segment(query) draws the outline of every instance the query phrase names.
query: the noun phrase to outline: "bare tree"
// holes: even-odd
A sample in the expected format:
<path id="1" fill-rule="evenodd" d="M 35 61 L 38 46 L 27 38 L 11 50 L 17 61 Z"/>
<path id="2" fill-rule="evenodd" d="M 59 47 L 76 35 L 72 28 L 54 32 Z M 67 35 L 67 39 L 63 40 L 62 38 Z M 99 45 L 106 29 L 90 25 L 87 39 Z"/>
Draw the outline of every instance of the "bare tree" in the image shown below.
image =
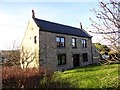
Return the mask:
<path id="1" fill-rule="evenodd" d="M 20 51 L 20 58 L 21 68 L 25 69 L 23 68 L 34 67 L 38 67 L 37 54 L 36 50 L 32 51 L 33 50 L 26 50 L 23 46 Z M 32 64 L 31 65 L 31 66 L 28 65 Z"/>
<path id="2" fill-rule="evenodd" d="M 120 56 L 119 58 L 120 52 L 120 34 L 119 36 L 120 32 L 120 2 L 113 0 L 105 1 L 101 0 L 103 1 L 99 1 L 100 10 L 99 8 L 99 10 L 93 9 L 92 11 L 95 15 L 98 20 L 99 21 L 96 21 L 90 18 L 90 19 L 92 23 L 93 24 L 91 24 L 94 29 L 94 31 L 90 31 L 91 33 L 100 34 L 102 35 L 104 39 L 117 54 L 116 56 L 116 54 L 112 56 L 112 60 L 114 56 L 115 61 L 116 60 L 119 60 Z"/>
<path id="3" fill-rule="evenodd" d="M 1 59 L 3 60 L 2 63 L 3 66 L 19 66 L 20 64 L 20 52 L 19 48 L 15 46 L 15 42 L 16 42 L 15 40 L 12 46 L 11 50 L 2 50 L 1 53 L 2 55 L 1 56 L 5 59 Z"/>
<path id="4" fill-rule="evenodd" d="M 25 68 L 29 67 L 30 64 L 33 63 L 31 64 L 36 64 L 37 63 L 36 58 L 36 50 L 33 52 L 32 53 L 29 49 L 29 51 L 24 48 L 20 49 L 20 48 L 15 46 L 15 42 L 16 42 L 15 40 L 12 46 L 11 50 L 3 50 L 2 53 L 4 58 L 5 58 L 3 62 L 2 63 L 3 66 L 19 66 L 23 68 Z"/>
<path id="5" fill-rule="evenodd" d="M 8 51 L 3 51 L 5 58 L 6 56 L 6 61 L 2 63 L 4 64 L 2 65 L 9 66 L 19 66 L 20 64 L 19 59 L 20 61 L 20 54 L 19 50 L 6 50 Z"/>

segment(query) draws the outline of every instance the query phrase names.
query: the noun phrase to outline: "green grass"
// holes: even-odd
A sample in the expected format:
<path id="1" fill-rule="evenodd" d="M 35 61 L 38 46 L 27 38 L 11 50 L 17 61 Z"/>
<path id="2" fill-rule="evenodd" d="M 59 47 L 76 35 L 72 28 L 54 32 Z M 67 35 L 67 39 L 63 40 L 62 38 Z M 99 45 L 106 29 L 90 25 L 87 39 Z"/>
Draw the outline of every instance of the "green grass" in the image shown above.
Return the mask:
<path id="1" fill-rule="evenodd" d="M 110 64 L 112 65 L 108 65 L 94 66 L 90 66 L 76 69 L 70 70 L 69 70 L 62 72 L 55 73 L 52 79 L 52 81 L 55 81 L 53 82 L 57 81 L 68 82 L 70 86 L 70 87 L 77 88 L 112 88 L 117 86 L 118 84 L 118 65 L 120 64 Z"/>

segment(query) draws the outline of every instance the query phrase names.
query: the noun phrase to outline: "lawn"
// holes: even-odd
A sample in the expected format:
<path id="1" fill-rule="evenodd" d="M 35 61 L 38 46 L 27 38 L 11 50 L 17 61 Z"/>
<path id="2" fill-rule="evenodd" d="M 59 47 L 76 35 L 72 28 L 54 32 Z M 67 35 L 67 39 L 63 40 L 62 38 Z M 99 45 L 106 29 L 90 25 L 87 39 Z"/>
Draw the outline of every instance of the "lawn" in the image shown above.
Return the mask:
<path id="1" fill-rule="evenodd" d="M 52 78 L 53 79 L 49 82 L 54 82 L 54 83 L 59 81 L 60 82 L 64 83 L 64 85 L 63 83 L 64 87 L 68 87 L 65 85 L 69 85 L 69 87 L 74 88 L 116 88 L 118 84 L 118 65 L 120 64 L 112 64 L 110 65 L 93 66 L 89 66 L 75 69 L 69 70 L 62 72 L 56 72 Z"/>

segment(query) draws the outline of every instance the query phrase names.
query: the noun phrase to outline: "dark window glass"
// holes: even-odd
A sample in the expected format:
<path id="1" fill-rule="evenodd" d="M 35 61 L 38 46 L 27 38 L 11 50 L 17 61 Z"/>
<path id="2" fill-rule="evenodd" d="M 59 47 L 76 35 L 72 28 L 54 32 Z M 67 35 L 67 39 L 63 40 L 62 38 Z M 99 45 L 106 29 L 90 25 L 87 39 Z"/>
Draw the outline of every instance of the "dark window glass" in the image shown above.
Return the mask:
<path id="1" fill-rule="evenodd" d="M 35 36 L 34 38 L 34 42 L 36 45 L 37 41 L 37 36 Z"/>
<path id="2" fill-rule="evenodd" d="M 63 37 L 56 37 L 57 47 L 65 47 L 65 38 Z"/>
<path id="3" fill-rule="evenodd" d="M 76 38 L 72 38 L 72 48 L 76 48 L 77 47 L 76 44 Z"/>
<path id="4" fill-rule="evenodd" d="M 5 57 L 2 57 L 2 59 L 5 59 Z"/>
<path id="5" fill-rule="evenodd" d="M 87 48 L 87 40 L 83 39 L 82 41 L 81 39 L 82 46 L 83 48 Z"/>
<path id="6" fill-rule="evenodd" d="M 83 53 L 82 55 L 83 59 L 83 63 L 84 62 L 88 61 L 88 54 L 87 53 Z"/>
<path id="7" fill-rule="evenodd" d="M 66 64 L 66 54 L 59 54 L 58 57 L 58 65 L 61 65 Z"/>

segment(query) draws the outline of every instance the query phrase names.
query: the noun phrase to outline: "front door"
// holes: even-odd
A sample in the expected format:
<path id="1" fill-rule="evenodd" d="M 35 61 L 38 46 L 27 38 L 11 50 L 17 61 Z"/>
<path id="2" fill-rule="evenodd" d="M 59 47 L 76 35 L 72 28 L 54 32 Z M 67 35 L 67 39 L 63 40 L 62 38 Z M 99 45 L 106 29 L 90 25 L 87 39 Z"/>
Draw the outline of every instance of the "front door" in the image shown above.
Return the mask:
<path id="1" fill-rule="evenodd" d="M 79 54 L 74 54 L 73 57 L 73 67 L 78 67 L 79 65 Z"/>

